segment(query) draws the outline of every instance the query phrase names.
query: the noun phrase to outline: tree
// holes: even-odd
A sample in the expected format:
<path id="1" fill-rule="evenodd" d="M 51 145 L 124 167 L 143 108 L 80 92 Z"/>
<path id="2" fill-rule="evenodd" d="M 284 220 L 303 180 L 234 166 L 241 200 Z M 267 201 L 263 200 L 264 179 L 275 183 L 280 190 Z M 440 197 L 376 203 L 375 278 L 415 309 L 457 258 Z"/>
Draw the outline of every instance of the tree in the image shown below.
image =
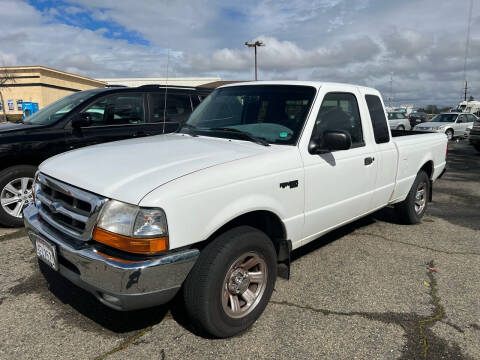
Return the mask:
<path id="1" fill-rule="evenodd" d="M 15 83 L 15 77 L 13 73 L 9 71 L 10 70 L 6 67 L 2 67 L 1 69 L 0 67 L 0 103 L 2 104 L 3 120 L 2 122 L 7 122 L 6 107 L 7 106 L 5 103 L 3 95 L 2 89 L 7 88 L 10 84 Z"/>

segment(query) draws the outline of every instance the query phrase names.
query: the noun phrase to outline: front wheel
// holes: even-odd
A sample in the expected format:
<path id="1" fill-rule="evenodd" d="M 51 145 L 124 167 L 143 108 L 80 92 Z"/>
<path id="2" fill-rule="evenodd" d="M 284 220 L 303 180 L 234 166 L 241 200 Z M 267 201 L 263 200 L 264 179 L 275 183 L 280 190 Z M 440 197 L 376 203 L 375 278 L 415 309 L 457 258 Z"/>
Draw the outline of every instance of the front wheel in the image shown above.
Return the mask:
<path id="1" fill-rule="evenodd" d="M 222 338 L 233 336 L 243 331 L 253 324 L 265 309 L 273 291 L 277 274 L 277 265 L 276 252 L 272 242 L 263 232 L 248 226 L 240 226 L 221 234 L 203 249 L 200 256 L 185 282 L 184 287 L 184 295 L 185 307 L 190 318 L 199 330 L 212 336 Z"/>
<path id="2" fill-rule="evenodd" d="M 398 130 L 404 131 L 405 129 L 406 128 L 402 125 L 400 125 L 397 127 L 397 131 Z"/>
<path id="3" fill-rule="evenodd" d="M 452 140 L 453 138 L 453 131 L 450 129 L 449 129 L 444 133 L 448 136 L 447 137 L 448 140 Z"/>
<path id="4" fill-rule="evenodd" d="M 33 201 L 32 188 L 36 167 L 28 165 L 20 165 L 7 168 L 0 172 L 0 224 L 9 227 L 19 227 L 23 226 L 23 209 Z"/>
<path id="5" fill-rule="evenodd" d="M 395 205 L 395 209 L 400 220 L 405 224 L 415 224 L 420 222 L 426 211 L 428 204 L 428 199 L 430 191 L 430 180 L 426 172 L 420 170 L 405 200 L 402 202 Z"/>

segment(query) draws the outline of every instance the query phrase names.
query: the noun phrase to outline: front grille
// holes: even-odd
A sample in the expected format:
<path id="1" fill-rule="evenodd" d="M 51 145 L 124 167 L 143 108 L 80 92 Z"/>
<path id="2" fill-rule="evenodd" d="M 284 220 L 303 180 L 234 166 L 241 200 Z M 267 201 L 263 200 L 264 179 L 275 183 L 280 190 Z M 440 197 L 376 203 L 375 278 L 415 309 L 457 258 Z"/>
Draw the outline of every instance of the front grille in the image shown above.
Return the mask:
<path id="1" fill-rule="evenodd" d="M 78 240 L 86 241 L 90 240 L 94 226 L 101 208 L 107 199 L 64 183 L 39 173 L 37 177 L 37 183 L 35 191 L 35 195 L 39 211 L 40 219 L 61 232 L 66 234 Z"/>

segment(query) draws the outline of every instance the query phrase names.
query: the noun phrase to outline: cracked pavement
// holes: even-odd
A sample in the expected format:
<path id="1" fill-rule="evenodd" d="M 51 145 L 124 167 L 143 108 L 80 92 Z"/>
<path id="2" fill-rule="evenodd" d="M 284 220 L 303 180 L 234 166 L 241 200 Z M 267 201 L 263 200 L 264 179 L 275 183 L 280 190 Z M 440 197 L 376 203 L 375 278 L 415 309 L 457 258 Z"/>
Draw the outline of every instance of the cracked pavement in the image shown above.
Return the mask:
<path id="1" fill-rule="evenodd" d="M 480 155 L 464 142 L 451 144 L 447 173 L 435 185 L 434 200 L 421 224 L 413 226 L 399 225 L 392 210 L 388 208 L 327 235 L 294 252 L 290 282 L 279 278 L 271 301 L 261 318 L 246 332 L 232 339 L 214 340 L 202 338 L 192 331 L 177 300 L 166 306 L 127 313 L 116 312 L 103 306 L 87 293 L 43 267 L 40 273 L 32 246 L 22 229 L 0 229 L 0 358 L 33 359 L 61 358 L 66 359 L 178 359 L 188 358 L 209 359 L 223 358 L 334 359 L 480 359 L 480 208 Z"/>

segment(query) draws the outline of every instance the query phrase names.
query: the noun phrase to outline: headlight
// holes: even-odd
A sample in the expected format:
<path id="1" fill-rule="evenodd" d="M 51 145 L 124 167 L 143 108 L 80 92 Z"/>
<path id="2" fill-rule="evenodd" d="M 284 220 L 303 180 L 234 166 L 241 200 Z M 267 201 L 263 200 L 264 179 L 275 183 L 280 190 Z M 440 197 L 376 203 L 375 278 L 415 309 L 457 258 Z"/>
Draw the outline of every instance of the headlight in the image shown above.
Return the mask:
<path id="1" fill-rule="evenodd" d="M 94 240 L 109 246 L 128 252 L 143 254 L 152 254 L 168 250 L 168 232 L 166 216 L 163 210 L 159 208 L 143 208 L 114 200 L 110 200 L 105 205 L 93 235 Z"/>

